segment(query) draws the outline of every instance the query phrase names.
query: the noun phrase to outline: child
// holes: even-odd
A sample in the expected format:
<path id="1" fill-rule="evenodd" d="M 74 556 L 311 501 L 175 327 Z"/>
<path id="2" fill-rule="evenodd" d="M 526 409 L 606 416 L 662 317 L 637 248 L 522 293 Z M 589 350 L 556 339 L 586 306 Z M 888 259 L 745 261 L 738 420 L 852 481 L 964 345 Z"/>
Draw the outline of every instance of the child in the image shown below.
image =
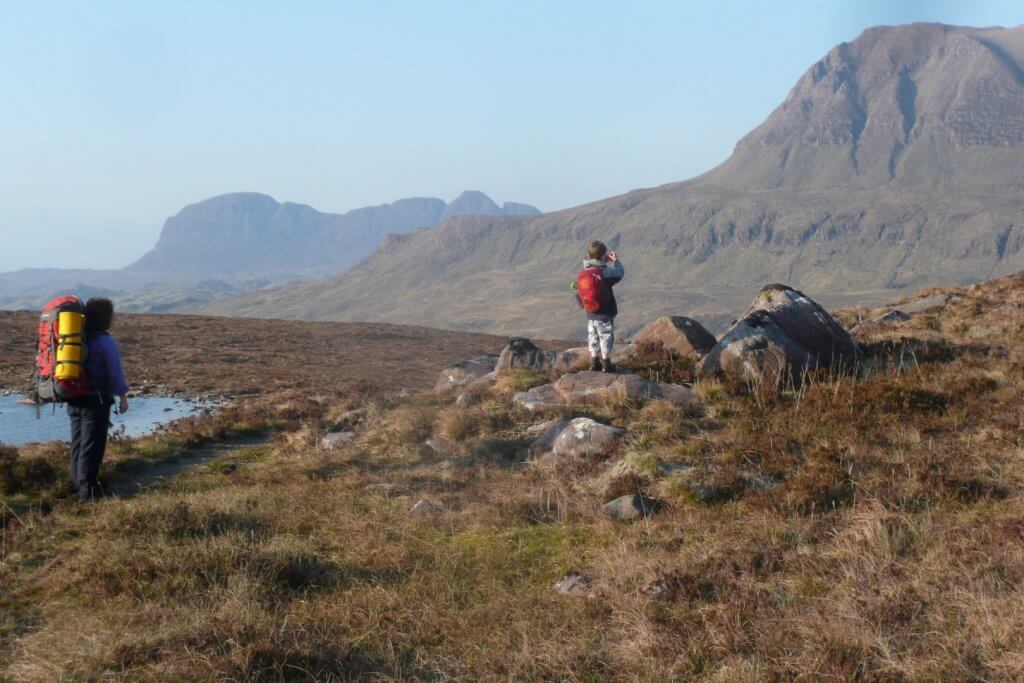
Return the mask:
<path id="1" fill-rule="evenodd" d="M 573 286 L 577 301 L 586 312 L 588 323 L 588 344 L 591 357 L 590 371 L 615 372 L 615 367 L 611 357 L 614 340 L 614 319 L 617 314 L 617 305 L 612 288 L 624 277 L 624 269 L 616 253 L 608 250 L 606 245 L 600 241 L 593 241 L 588 247 L 588 258 L 584 260 L 584 268 L 579 274 Z"/>

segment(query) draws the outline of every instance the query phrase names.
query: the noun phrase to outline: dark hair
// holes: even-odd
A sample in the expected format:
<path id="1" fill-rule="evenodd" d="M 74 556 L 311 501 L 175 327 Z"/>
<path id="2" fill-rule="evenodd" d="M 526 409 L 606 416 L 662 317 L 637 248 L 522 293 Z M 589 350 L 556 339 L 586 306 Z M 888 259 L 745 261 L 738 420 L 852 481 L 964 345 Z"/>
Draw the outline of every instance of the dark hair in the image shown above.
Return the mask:
<path id="1" fill-rule="evenodd" d="M 596 240 L 591 242 L 588 249 L 588 255 L 590 259 L 595 260 L 604 258 L 608 250 L 606 245 L 600 241 Z"/>
<path id="2" fill-rule="evenodd" d="M 103 297 L 92 297 L 86 303 L 86 332 L 104 332 L 108 330 L 112 323 L 114 315 L 114 306 L 110 299 Z"/>

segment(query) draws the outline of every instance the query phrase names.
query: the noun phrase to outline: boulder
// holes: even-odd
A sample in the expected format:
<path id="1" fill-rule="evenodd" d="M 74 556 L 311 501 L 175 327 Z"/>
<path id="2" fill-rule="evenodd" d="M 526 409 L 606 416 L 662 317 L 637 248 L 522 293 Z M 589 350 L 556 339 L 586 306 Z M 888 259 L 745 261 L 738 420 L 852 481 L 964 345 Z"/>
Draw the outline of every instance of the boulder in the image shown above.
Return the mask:
<path id="1" fill-rule="evenodd" d="M 619 497 L 603 505 L 602 512 L 612 519 L 619 521 L 627 521 L 639 519 L 649 516 L 655 513 L 661 508 L 661 504 L 657 501 L 640 494 L 633 494 Z"/>
<path id="2" fill-rule="evenodd" d="M 454 388 L 465 387 L 477 380 L 481 379 L 493 372 L 498 361 L 498 356 L 491 354 L 475 357 L 461 362 L 441 372 L 439 379 L 434 388 L 435 392 L 440 393 Z"/>
<path id="3" fill-rule="evenodd" d="M 855 367 L 863 355 L 848 332 L 827 311 L 800 292 L 784 285 L 770 285 L 762 289 L 752 305 L 700 362 L 697 369 L 699 376 L 720 376 L 761 385 L 778 387 L 799 386 L 808 373 L 820 368 L 835 370 Z"/>
<path id="4" fill-rule="evenodd" d="M 337 432 L 330 432 L 323 436 L 319 443 L 320 448 L 324 450 L 332 450 L 349 442 L 355 437 L 355 433 L 350 431 L 339 431 Z"/>
<path id="5" fill-rule="evenodd" d="M 554 351 L 539 348 L 528 339 L 521 337 L 513 337 L 502 351 L 497 360 L 495 371 L 500 372 L 516 369 L 524 369 L 542 372 L 550 370 L 554 367 L 557 355 Z"/>
<path id="6" fill-rule="evenodd" d="M 580 417 L 570 421 L 559 430 L 552 441 L 551 452 L 558 458 L 580 458 L 591 459 L 608 457 L 617 447 L 627 430 L 606 425 L 589 418 Z"/>
<path id="7" fill-rule="evenodd" d="M 679 355 L 699 358 L 705 355 L 714 347 L 717 342 L 716 338 L 697 321 L 683 316 L 664 316 L 642 328 L 631 340 L 636 344 L 658 344 Z"/>
<path id="8" fill-rule="evenodd" d="M 530 453 L 534 455 L 541 455 L 551 451 L 556 439 L 569 424 L 570 420 L 562 420 L 560 421 L 550 421 L 544 424 L 547 426 L 540 432 L 540 436 L 532 442 L 529 448 Z"/>
<path id="9" fill-rule="evenodd" d="M 690 388 L 684 386 L 652 382 L 633 374 L 624 374 L 584 371 L 565 374 L 553 383 L 539 386 L 524 392 L 517 393 L 512 399 L 515 403 L 529 410 L 583 405 L 594 400 L 609 397 L 616 397 L 629 401 L 642 401 L 659 398 L 667 400 L 677 405 L 693 405 L 698 401 Z"/>

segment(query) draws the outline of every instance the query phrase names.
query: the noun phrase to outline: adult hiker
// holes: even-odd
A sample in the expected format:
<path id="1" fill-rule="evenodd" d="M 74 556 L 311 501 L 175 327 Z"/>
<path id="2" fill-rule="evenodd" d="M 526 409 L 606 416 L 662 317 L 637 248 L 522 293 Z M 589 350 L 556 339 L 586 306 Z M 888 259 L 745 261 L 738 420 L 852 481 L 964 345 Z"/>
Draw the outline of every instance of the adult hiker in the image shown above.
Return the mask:
<path id="1" fill-rule="evenodd" d="M 608 250 L 607 246 L 601 241 L 592 241 L 589 246 L 587 256 L 573 286 L 577 301 L 586 312 L 588 335 L 588 345 L 591 357 L 590 370 L 594 371 L 615 372 L 615 366 L 611 358 L 614 342 L 614 321 L 618 312 L 613 287 L 624 277 L 624 268 L 616 253 Z"/>
<path id="2" fill-rule="evenodd" d="M 67 410 L 71 424 L 70 472 L 73 484 L 81 500 L 88 501 L 101 495 L 98 480 L 99 470 L 105 453 L 111 409 L 116 403 L 121 414 L 129 410 L 127 398 L 128 387 L 122 367 L 118 345 L 108 332 L 114 319 L 114 307 L 110 299 L 95 296 L 85 303 L 85 340 L 89 350 L 84 366 L 89 383 L 93 390 L 90 394 L 68 401 Z"/>

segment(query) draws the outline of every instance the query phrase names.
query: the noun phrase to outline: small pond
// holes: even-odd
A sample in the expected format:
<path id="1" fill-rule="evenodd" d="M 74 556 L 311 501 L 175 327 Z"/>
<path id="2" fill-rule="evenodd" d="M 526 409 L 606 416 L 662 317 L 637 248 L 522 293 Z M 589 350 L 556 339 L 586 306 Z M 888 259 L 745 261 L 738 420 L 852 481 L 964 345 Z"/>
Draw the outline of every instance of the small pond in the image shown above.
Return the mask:
<path id="1" fill-rule="evenodd" d="M 44 405 L 39 407 L 38 415 L 36 406 L 20 404 L 18 395 L 0 395 L 0 443 L 7 445 L 18 445 L 56 440 L 66 441 L 70 440 L 70 426 L 65 405 Z M 123 427 L 124 436 L 142 436 L 151 433 L 159 426 L 177 419 L 194 415 L 213 405 L 196 402 L 186 398 L 160 397 L 129 398 L 130 410 L 123 416 L 111 412 L 112 433 L 120 433 Z"/>

